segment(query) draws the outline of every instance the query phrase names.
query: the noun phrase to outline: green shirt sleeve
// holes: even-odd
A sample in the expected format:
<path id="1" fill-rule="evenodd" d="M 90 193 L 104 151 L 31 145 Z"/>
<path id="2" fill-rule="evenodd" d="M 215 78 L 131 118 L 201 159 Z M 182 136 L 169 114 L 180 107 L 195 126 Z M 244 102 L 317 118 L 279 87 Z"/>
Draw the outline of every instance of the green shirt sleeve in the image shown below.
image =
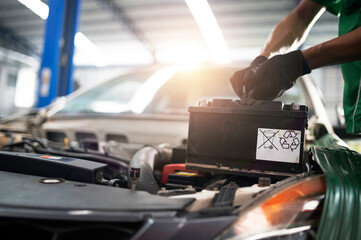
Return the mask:
<path id="1" fill-rule="evenodd" d="M 341 15 L 340 14 L 341 6 L 341 0 L 311 0 L 314 2 L 326 7 L 327 11 L 328 11 L 333 14 L 337 16 Z"/>

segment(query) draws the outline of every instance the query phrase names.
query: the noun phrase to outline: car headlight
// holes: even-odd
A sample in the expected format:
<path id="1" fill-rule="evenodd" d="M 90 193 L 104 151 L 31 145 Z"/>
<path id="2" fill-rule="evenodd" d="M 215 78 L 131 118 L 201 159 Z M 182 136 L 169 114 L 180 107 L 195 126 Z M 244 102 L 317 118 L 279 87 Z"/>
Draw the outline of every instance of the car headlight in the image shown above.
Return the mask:
<path id="1" fill-rule="evenodd" d="M 317 227 L 321 217 L 323 203 L 326 187 L 325 179 L 323 175 L 315 175 L 305 177 L 301 179 L 296 178 L 271 190 L 266 192 L 257 200 L 249 205 L 242 208 L 239 216 L 233 224 L 219 236 L 219 239 L 285 239 L 280 236 L 287 236 L 293 239 L 304 239 L 315 238 Z"/>

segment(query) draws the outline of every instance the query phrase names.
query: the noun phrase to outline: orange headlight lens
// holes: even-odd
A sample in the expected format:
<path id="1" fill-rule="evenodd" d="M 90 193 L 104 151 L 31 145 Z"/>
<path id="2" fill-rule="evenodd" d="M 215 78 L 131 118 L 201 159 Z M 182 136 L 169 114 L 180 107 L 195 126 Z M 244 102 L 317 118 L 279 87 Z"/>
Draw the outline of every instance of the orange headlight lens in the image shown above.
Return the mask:
<path id="1" fill-rule="evenodd" d="M 317 175 L 308 177 L 301 181 L 286 186 L 276 193 L 272 194 L 270 197 L 265 199 L 254 206 L 250 207 L 249 211 L 243 211 L 239 217 L 228 231 L 222 237 L 230 238 L 234 237 L 244 239 L 261 239 L 264 237 L 276 236 L 274 234 L 282 230 L 282 234 L 287 234 L 287 229 L 290 234 L 292 229 L 298 229 L 303 231 L 308 229 L 315 228 L 320 219 L 322 210 L 322 206 L 326 187 L 325 180 L 323 175 Z"/>

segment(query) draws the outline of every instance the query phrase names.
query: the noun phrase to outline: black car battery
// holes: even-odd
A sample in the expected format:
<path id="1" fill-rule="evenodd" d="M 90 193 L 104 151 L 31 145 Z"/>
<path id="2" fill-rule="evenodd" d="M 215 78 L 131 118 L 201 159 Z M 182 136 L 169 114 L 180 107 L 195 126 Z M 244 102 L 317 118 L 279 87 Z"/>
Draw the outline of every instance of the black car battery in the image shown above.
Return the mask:
<path id="1" fill-rule="evenodd" d="M 303 163 L 304 136 L 307 125 L 308 110 L 307 106 L 296 104 L 284 104 L 278 101 L 256 101 L 250 105 L 245 104 L 240 100 L 222 99 L 202 100 L 199 106 L 193 106 L 189 107 L 190 116 L 187 148 L 186 169 L 218 173 L 244 175 L 268 175 L 282 177 L 290 176 L 302 172 Z"/>

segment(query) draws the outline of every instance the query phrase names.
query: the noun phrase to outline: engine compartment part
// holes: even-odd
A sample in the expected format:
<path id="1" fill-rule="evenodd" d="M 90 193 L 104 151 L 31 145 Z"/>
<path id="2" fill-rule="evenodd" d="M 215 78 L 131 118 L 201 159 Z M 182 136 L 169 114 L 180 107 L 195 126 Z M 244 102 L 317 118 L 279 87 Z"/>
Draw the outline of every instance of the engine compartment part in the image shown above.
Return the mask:
<path id="1" fill-rule="evenodd" d="M 185 171 L 185 164 L 167 164 L 169 165 L 165 165 L 162 172 L 162 177 L 160 182 L 163 184 L 165 184 L 169 181 L 168 180 L 169 175 L 175 173 L 177 171 Z M 200 173 L 197 171 L 193 171 L 191 170 L 187 172 L 194 173 Z"/>
<path id="2" fill-rule="evenodd" d="M 267 101 L 257 101 L 252 105 L 244 105 L 240 100 L 222 99 L 215 99 L 206 103 L 202 102 L 201 106 L 195 107 L 189 107 L 190 116 L 187 152 L 186 169 L 217 173 L 236 174 L 283 176 L 290 176 L 302 172 L 304 168 L 303 157 L 305 127 L 307 129 L 307 118 L 308 110 L 307 106 L 295 104 L 285 105 L 281 102 Z"/>
<path id="3" fill-rule="evenodd" d="M 143 226 L 143 221 L 131 222 L 102 222 L 82 220 L 68 221 L 70 220 L 53 220 L 33 218 L 24 218 L 2 217 L 0 220 L 0 231 L 3 236 L 12 236 L 13 239 L 26 239 L 33 235 L 38 240 L 63 239 L 129 239 Z"/>
<path id="4" fill-rule="evenodd" d="M 190 184 L 189 186 L 183 189 L 182 188 L 172 189 L 168 190 L 165 188 L 164 187 L 160 189 L 157 193 L 157 195 L 162 196 L 173 196 L 189 194 L 195 194 L 196 192 L 196 191 Z"/>
<path id="5" fill-rule="evenodd" d="M 238 186 L 236 183 L 232 182 L 227 185 L 223 186 L 220 190 L 214 197 L 213 202 L 213 206 L 216 207 L 228 207 L 233 206 L 234 198 L 235 198 L 235 194 L 238 188 Z"/>
<path id="6" fill-rule="evenodd" d="M 213 177 L 211 174 L 207 173 L 197 173 L 189 172 L 189 170 L 185 170 L 187 171 L 179 171 L 169 175 L 167 183 L 164 185 L 169 189 L 184 188 L 188 186 L 191 186 L 197 190 L 200 190 L 205 188 L 210 181 L 212 181 Z"/>
<path id="7" fill-rule="evenodd" d="M 155 175 L 161 176 L 160 170 L 164 165 L 170 161 L 171 157 L 171 150 L 165 147 L 147 146 L 142 148 L 136 152 L 129 164 L 128 177 L 129 181 L 129 185 L 132 189 L 146 191 L 152 194 L 156 194 L 159 190 L 159 186 L 154 176 Z"/>
<path id="8" fill-rule="evenodd" d="M 20 152 L 33 153 L 53 155 L 74 158 L 83 159 L 106 164 L 110 168 L 115 172 L 120 173 L 126 173 L 128 169 L 128 165 L 126 164 L 129 160 L 121 157 L 115 156 L 107 152 L 103 153 L 96 151 L 84 148 L 75 148 L 71 146 L 69 147 L 50 146 L 50 144 L 42 139 L 30 137 L 24 137 L 17 141 L 12 139 L 6 144 L 5 144 L 1 150 L 15 152 Z"/>
<path id="9" fill-rule="evenodd" d="M 186 208 L 188 211 L 193 212 L 199 211 L 205 209 L 209 209 L 214 208 L 214 202 L 215 196 L 220 192 L 217 190 L 209 190 L 205 189 L 203 190 L 192 194 L 174 195 L 170 198 L 193 198 L 196 200 Z M 260 187 L 256 184 L 251 186 L 239 187 L 237 186 L 232 203 L 232 207 L 238 207 L 246 205 L 253 201 L 258 195 L 268 189 L 270 187 Z M 237 185 L 233 185 L 234 187 Z M 225 207 L 220 207 L 223 208 Z"/>
<path id="10" fill-rule="evenodd" d="M 271 184 L 271 179 L 269 178 L 264 177 L 260 177 L 258 181 L 258 185 L 261 187 L 263 187 L 270 186 Z"/>
<path id="11" fill-rule="evenodd" d="M 103 176 L 103 172 L 106 166 L 105 164 L 78 159 L 58 156 L 37 154 L 25 153 L 15 153 L 3 151 L 0 151 L 0 171 L 5 171 L 47 177 L 58 177 L 73 181 L 78 181 L 88 183 L 101 183 Z"/>
<path id="12" fill-rule="evenodd" d="M 213 173 L 207 169 L 203 171 L 186 169 L 185 165 L 187 153 L 186 145 L 171 147 L 165 144 L 157 146 L 146 146 L 142 145 L 132 146 L 129 160 L 122 157 L 130 153 L 123 154 L 124 150 L 129 148 L 129 143 L 119 144 L 99 142 L 98 145 L 100 152 L 85 146 L 75 145 L 63 146 L 50 144 L 44 139 L 26 137 L 16 141 L 10 141 L 4 145 L 5 154 L 16 154 L 9 151 L 18 151 L 17 155 L 36 156 L 50 156 L 50 161 L 52 157 L 60 159 L 75 159 L 96 164 L 103 164 L 102 176 L 93 182 L 83 179 L 78 180 L 74 185 L 79 191 L 89 191 L 85 188 L 91 183 L 95 183 L 100 187 L 112 189 L 123 188 L 129 192 L 123 193 L 145 198 L 151 195 L 138 196 L 138 193 L 144 191 L 152 195 L 170 199 L 174 197 L 185 199 L 196 199 L 193 203 L 189 202 L 184 208 L 174 210 L 179 214 L 184 214 L 189 211 L 210 216 L 223 216 L 231 214 L 234 210 L 251 201 L 260 193 L 282 178 L 277 175 L 272 175 L 268 178 L 263 178 L 251 172 L 233 175 L 228 172 L 221 174 L 217 172 Z M 43 173 L 36 174 L 42 179 L 40 183 L 45 186 L 62 186 L 72 180 L 65 172 L 59 175 L 47 175 Z M 49 165 L 45 169 L 57 168 L 57 164 Z M 19 172 L 31 175 L 33 172 Z M 21 168 L 25 167 L 24 163 L 20 163 Z M 26 164 L 31 164 L 31 160 L 27 160 Z"/>
<path id="13" fill-rule="evenodd" d="M 117 155 L 111 156 L 118 149 L 121 153 L 124 149 L 112 144 L 114 151 L 107 147 L 107 143 L 99 142 L 99 149 L 105 148 L 103 152 L 84 146 L 58 146 L 50 145 L 42 139 L 32 139 L 28 137 L 16 142 L 5 143 L 5 149 L 9 151 L 19 151 L 19 153 L 7 152 L 4 153 L 26 156 L 49 156 L 49 161 L 72 158 L 68 156 L 84 156 L 89 159 L 78 159 L 86 162 L 105 165 L 102 172 L 108 176 L 115 174 L 116 178 L 99 178 L 97 185 L 84 181 L 71 181 L 63 172 L 61 176 L 34 176 L 29 173 L 21 174 L 10 171 L 0 171 L 0 195 L 5 197 L 0 199 L 0 216 L 31 222 L 35 219 L 43 219 L 61 221 L 66 220 L 70 223 L 83 221 L 96 222 L 102 221 L 107 224 L 117 222 L 138 224 L 132 233 L 134 239 L 144 238 L 151 238 L 160 233 L 162 238 L 171 239 L 175 236 L 186 239 L 191 235 L 196 236 L 201 228 L 202 233 L 200 238 L 211 239 L 215 237 L 230 226 L 238 216 L 238 210 L 257 202 L 267 192 L 269 198 L 274 196 L 272 189 L 277 190 L 275 183 L 280 179 L 278 175 L 272 175 L 268 177 L 251 173 L 233 174 L 194 170 L 187 170 L 185 166 L 186 150 L 184 146 L 172 148 L 166 145 L 156 146 L 139 146 L 132 156 L 128 161 Z M 57 164 L 48 164 L 45 169 L 57 168 Z M 31 164 L 32 160 L 27 159 L 26 163 Z M 21 163 L 22 168 L 26 167 L 25 163 Z M 48 153 L 59 153 L 59 155 L 52 155 Z M 110 167 L 115 171 L 109 173 Z M 101 229 L 108 232 L 110 229 Z M 113 236 L 119 237 L 116 232 Z M 33 153 L 23 153 L 29 151 Z"/>
<path id="14" fill-rule="evenodd" d="M 149 215 L 153 211 L 158 211 L 159 216 L 166 215 L 170 215 L 169 211 L 179 211 L 185 208 L 195 200 L 191 198 L 175 199 L 167 198 L 149 194 L 142 191 L 133 191 L 128 189 L 107 187 L 99 185 L 67 181 L 57 184 L 45 184 L 38 182 L 43 177 L 14 173 L 10 172 L 0 171 L 0 212 L 2 216 L 39 218 L 50 219 L 94 220 L 121 221 L 141 220 L 145 217 L 136 213 L 145 212 Z"/>
<path id="15" fill-rule="evenodd" d="M 130 181 L 130 187 L 133 191 L 134 190 L 136 189 L 136 185 L 140 177 L 141 168 L 140 167 L 132 166 L 131 168 L 130 166 L 130 171 L 129 175 Z"/>

